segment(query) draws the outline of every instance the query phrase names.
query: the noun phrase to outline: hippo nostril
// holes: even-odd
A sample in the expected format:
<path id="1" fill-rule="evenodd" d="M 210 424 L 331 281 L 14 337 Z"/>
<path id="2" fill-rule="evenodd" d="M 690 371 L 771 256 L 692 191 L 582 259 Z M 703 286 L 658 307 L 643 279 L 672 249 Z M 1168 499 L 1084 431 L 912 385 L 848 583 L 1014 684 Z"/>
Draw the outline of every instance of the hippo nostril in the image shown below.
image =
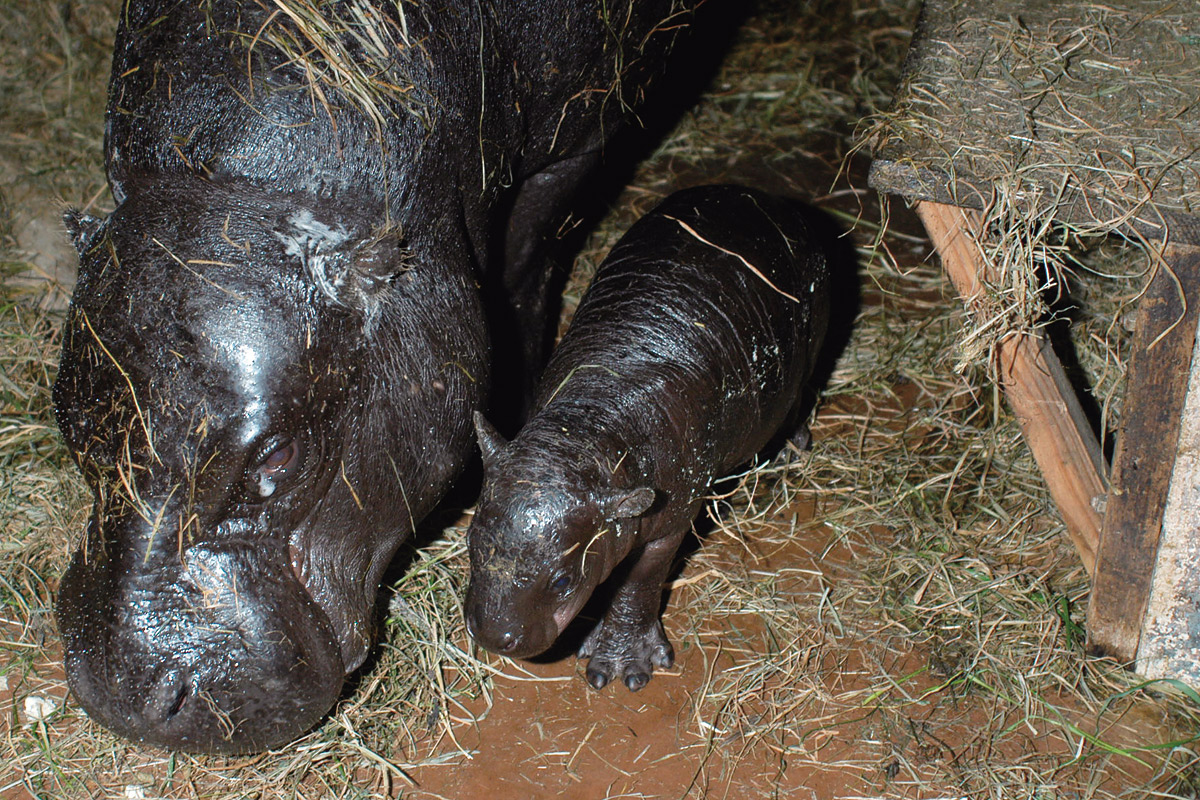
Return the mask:
<path id="1" fill-rule="evenodd" d="M 188 687 L 186 682 L 181 681 L 177 690 L 175 697 L 167 711 L 167 718 L 170 719 L 177 715 L 182 709 L 188 697 Z"/>
<path id="2" fill-rule="evenodd" d="M 500 651 L 506 653 L 511 652 L 516 649 L 519 643 L 519 638 L 515 636 L 510 632 L 506 632 L 502 636 L 499 643 L 499 647 Z"/>
<path id="3" fill-rule="evenodd" d="M 172 670 L 163 674 L 156 685 L 150 691 L 145 707 L 145 717 L 153 724 L 164 724 L 170 722 L 184 709 L 191 693 L 191 687 L 187 676 L 177 671 Z"/>

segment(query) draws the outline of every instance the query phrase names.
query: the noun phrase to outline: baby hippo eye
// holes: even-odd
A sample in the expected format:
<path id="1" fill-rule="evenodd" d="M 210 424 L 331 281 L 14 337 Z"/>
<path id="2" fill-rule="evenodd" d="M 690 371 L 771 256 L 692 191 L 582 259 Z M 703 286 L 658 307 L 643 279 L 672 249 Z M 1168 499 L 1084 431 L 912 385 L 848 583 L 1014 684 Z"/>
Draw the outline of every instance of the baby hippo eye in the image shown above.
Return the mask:
<path id="1" fill-rule="evenodd" d="M 570 575 L 563 574 L 551 583 L 550 587 L 552 590 L 561 592 L 567 589 L 571 583 Z"/>
<path id="2" fill-rule="evenodd" d="M 300 458 L 300 447 L 296 440 L 289 439 L 279 445 L 265 456 L 250 476 L 250 482 L 260 497 L 269 497 L 276 491 L 276 482 L 297 468 Z"/>

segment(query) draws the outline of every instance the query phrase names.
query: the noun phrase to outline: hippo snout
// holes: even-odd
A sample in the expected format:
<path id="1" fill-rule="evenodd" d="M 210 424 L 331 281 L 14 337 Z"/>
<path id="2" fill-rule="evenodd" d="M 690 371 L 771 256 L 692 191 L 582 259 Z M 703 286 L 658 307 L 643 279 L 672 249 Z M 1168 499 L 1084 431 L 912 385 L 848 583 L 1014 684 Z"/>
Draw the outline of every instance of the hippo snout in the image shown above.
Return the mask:
<path id="1" fill-rule="evenodd" d="M 131 740 L 173 750 L 238 753 L 282 745 L 315 725 L 337 698 L 343 682 L 343 664 L 330 622 L 300 587 L 286 559 L 266 557 L 267 548 L 235 543 L 195 545 L 180 554 L 108 560 L 100 547 L 79 549 L 63 578 L 58 608 L 68 682 L 80 705 L 97 721 Z"/>
<path id="2" fill-rule="evenodd" d="M 194 705 L 196 699 L 193 690 L 194 683 L 189 670 L 171 668 L 162 671 L 158 676 L 150 681 L 142 714 L 143 724 L 148 728 L 167 724 L 181 712 L 185 707 Z"/>
<path id="3" fill-rule="evenodd" d="M 559 633 L 552 617 L 539 612 L 537 605 L 530 603 L 504 603 L 488 602 L 482 597 L 482 593 L 473 582 L 468 590 L 464 613 L 468 633 L 475 642 L 488 651 L 513 658 L 529 658 L 544 652 L 553 644 Z M 497 609 L 507 610 L 521 608 L 525 615 L 519 618 L 510 612 L 502 613 Z"/>
<path id="4" fill-rule="evenodd" d="M 538 655 L 548 649 L 553 640 L 520 629 L 515 626 L 500 626 L 475 623 L 468 623 L 469 632 L 474 640 L 481 646 L 488 651 L 513 658 L 527 658 Z"/>
<path id="5" fill-rule="evenodd" d="M 498 631 L 494 636 L 485 634 L 482 638 L 479 632 L 488 630 L 480 626 L 468 623 L 468 630 L 473 639 L 490 651 L 506 655 L 511 655 L 522 646 L 523 636 L 510 630 Z"/>
<path id="6" fill-rule="evenodd" d="M 68 652 L 65 663 L 73 693 L 88 712 L 107 726 L 139 740 L 160 744 L 188 739 L 183 733 L 185 728 L 195 729 L 205 727 L 196 717 L 202 713 L 195 690 L 197 683 L 188 668 L 174 664 L 158 669 L 144 665 L 122 664 L 107 667 L 91 654 L 74 650 Z"/>

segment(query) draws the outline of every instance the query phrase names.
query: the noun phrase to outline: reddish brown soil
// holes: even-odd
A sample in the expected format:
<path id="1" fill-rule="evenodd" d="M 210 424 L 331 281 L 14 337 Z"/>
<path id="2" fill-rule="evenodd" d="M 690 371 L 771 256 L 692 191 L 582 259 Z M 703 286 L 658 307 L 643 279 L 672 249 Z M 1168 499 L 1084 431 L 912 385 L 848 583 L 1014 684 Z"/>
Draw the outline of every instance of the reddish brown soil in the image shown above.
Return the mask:
<path id="1" fill-rule="evenodd" d="M 1033 720 L 992 695 L 946 684 L 934 668 L 936 654 L 913 649 L 885 626 L 856 642 L 848 632 L 844 641 L 813 645 L 814 658 L 808 669 L 819 685 L 782 724 L 716 732 L 699 721 L 714 714 L 711 707 L 696 713 L 696 702 L 708 680 L 722 670 L 735 669 L 746 660 L 718 636 L 701 635 L 702 646 L 682 647 L 668 608 L 667 628 L 677 646 L 677 664 L 636 695 L 617 685 L 595 692 L 582 679 L 582 664 L 570 658 L 547 664 L 501 664 L 509 678 L 496 679 L 491 709 L 482 701 L 470 710 L 482 716 L 477 724 L 457 727 L 457 743 L 470 754 L 411 772 L 416 785 L 402 795 L 417 798 L 511 800 L 568 796 L 583 798 L 786 798 L 962 797 L 981 787 L 971 776 L 983 769 L 1059 770 L 1063 789 L 1081 789 L 1090 781 L 1111 791 L 1148 782 L 1153 770 L 1124 758 L 1104 764 L 1095 757 L 1063 767 L 1079 743 L 1054 720 Z M 787 565 L 795 593 L 811 593 L 851 561 L 852 551 L 843 543 L 820 557 L 832 537 L 827 528 L 811 527 L 779 551 L 758 557 L 766 569 Z M 1106 729 L 1109 743 L 1161 741 L 1164 733 L 1155 720 L 1126 718 L 1119 729 Z M 730 640 L 753 641 L 753 616 L 739 615 L 735 621 L 707 620 L 710 632 L 729 625 Z M 1083 730 L 1094 730 L 1094 720 L 1079 712 L 1073 721 Z M 963 776 L 951 784 L 930 780 L 935 773 Z M 1076 700 L 1057 696 L 1054 704 L 1076 709 Z M 734 549 L 728 536 L 708 544 Z M 882 671 L 896 682 L 892 687 L 878 679 Z"/>

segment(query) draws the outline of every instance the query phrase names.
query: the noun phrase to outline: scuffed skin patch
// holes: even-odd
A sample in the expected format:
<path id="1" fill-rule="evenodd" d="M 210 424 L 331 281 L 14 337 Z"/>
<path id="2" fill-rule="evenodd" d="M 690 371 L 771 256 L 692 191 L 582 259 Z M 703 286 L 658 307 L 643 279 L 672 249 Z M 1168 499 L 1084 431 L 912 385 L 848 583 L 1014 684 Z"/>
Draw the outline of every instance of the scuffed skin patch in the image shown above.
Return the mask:
<path id="1" fill-rule="evenodd" d="M 274 234 L 283 245 L 285 254 L 300 260 L 311 279 L 326 297 L 340 304 L 341 290 L 345 280 L 345 272 L 341 269 L 334 269 L 333 260 L 346 258 L 345 254 L 340 252 L 350 239 L 350 233 L 341 225 L 331 226 L 317 220 L 310 209 L 302 209 L 292 213 L 286 217 L 287 228 Z"/>

